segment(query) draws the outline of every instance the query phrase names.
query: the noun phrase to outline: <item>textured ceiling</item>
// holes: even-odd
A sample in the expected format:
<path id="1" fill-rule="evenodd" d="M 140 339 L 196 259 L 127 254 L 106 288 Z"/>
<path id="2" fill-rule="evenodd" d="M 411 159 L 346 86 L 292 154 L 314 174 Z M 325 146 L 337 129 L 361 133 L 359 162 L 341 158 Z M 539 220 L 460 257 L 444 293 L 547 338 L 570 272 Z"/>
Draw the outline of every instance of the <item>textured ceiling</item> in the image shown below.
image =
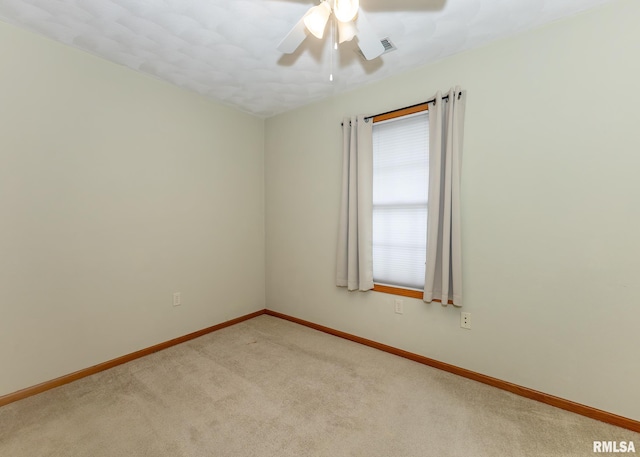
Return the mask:
<path id="1" fill-rule="evenodd" d="M 0 19 L 207 96 L 263 118 L 414 68 L 455 53 L 606 3 L 612 0 L 360 0 L 361 7 L 380 38 L 388 37 L 399 49 L 372 61 L 364 61 L 355 52 L 355 42 L 341 44 L 333 64 L 335 79 L 329 82 L 332 61 L 327 39 L 321 41 L 309 36 L 293 55 L 283 55 L 275 49 L 280 41 L 314 2 L 303 0 L 0 0 Z"/>

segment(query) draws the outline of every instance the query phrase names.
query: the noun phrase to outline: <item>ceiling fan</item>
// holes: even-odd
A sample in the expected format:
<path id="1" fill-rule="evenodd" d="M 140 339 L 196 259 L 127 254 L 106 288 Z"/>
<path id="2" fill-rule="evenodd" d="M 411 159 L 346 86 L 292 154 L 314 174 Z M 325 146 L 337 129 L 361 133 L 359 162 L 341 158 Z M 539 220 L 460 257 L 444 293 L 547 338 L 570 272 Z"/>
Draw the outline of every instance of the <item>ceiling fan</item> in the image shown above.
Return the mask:
<path id="1" fill-rule="evenodd" d="M 336 44 L 351 40 L 356 37 L 360 49 L 367 60 L 375 59 L 385 52 L 385 48 L 365 18 L 363 14 L 359 14 L 359 0 L 321 0 L 320 4 L 310 8 L 279 44 L 277 48 L 281 53 L 290 54 L 295 51 L 310 33 L 319 39 L 323 37 L 327 24 L 331 18 L 337 25 L 337 35 Z"/>

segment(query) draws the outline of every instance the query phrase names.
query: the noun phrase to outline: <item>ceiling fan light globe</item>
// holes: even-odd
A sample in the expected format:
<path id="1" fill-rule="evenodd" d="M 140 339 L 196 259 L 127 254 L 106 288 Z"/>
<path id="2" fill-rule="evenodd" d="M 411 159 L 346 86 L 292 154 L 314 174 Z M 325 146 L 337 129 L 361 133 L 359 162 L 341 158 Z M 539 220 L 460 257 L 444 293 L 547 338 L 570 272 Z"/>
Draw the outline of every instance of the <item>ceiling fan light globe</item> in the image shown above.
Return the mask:
<path id="1" fill-rule="evenodd" d="M 344 43 L 342 42 L 350 41 L 357 35 L 358 31 L 354 23 L 352 22 L 338 22 L 338 27 L 339 43 Z"/>
<path id="2" fill-rule="evenodd" d="M 304 17 L 304 23 L 308 30 L 318 39 L 322 39 L 331 10 L 330 6 L 325 0 L 321 4 L 311 8 Z"/>
<path id="3" fill-rule="evenodd" d="M 346 23 L 352 21 L 356 16 L 358 12 L 359 6 L 359 0 L 335 0 L 333 9 L 335 17 L 341 22 Z"/>

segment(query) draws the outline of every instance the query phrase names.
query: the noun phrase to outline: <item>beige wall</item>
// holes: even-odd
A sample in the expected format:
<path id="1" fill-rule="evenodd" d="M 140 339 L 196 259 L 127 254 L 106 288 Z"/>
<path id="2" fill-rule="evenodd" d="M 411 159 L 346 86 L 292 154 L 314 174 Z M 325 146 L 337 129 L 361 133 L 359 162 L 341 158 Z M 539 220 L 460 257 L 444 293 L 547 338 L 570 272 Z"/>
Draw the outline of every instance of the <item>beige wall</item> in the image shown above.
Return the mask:
<path id="1" fill-rule="evenodd" d="M 638 396 L 640 323 L 640 144 L 637 83 L 640 79 L 640 1 L 626 0 L 481 48 L 323 102 L 269 119 L 266 124 L 267 304 L 269 308 L 574 401 L 640 420 Z M 463 183 L 463 229 L 465 310 L 472 313 L 473 330 L 459 328 L 459 309 L 405 298 L 405 315 L 394 314 L 391 294 L 347 292 L 334 286 L 341 161 L 340 121 L 343 115 L 380 112 L 426 100 L 439 89 L 445 89 L 460 83 L 468 92 Z"/>
<path id="2" fill-rule="evenodd" d="M 206 101 L 201 97 L 54 42 L 0 23 L 0 265 L 0 396 L 142 348 L 264 308 L 264 231 L 263 176 L 264 120 Z M 183 306 L 172 307 L 172 292 L 181 291 Z"/>

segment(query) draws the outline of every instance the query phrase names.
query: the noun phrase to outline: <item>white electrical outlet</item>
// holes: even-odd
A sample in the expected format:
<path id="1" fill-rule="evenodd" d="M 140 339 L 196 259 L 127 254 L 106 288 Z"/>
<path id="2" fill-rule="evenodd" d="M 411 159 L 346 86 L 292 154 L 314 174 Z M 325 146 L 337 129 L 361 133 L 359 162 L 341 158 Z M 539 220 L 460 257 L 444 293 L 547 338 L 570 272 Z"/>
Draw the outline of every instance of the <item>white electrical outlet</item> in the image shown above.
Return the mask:
<path id="1" fill-rule="evenodd" d="M 395 303 L 394 304 L 395 308 L 394 309 L 396 314 L 403 314 L 403 300 L 399 299 L 395 299 Z"/>
<path id="2" fill-rule="evenodd" d="M 173 294 L 173 306 L 180 306 L 181 304 L 181 293 L 179 292 L 177 292 Z"/>
<path id="3" fill-rule="evenodd" d="M 471 330 L 471 313 L 461 312 L 461 317 L 460 326 L 463 328 Z"/>

